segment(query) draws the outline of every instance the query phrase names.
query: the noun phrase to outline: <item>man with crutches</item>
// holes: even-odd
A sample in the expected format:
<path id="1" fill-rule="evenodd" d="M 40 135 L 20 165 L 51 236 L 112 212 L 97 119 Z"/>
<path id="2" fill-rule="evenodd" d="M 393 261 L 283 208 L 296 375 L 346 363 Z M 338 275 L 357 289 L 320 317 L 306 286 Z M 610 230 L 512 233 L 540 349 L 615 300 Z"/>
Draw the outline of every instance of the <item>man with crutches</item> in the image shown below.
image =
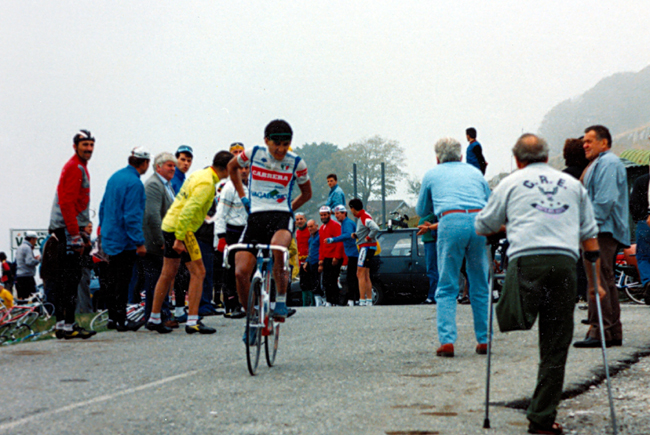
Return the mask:
<path id="1" fill-rule="evenodd" d="M 505 224 L 509 246 L 507 252 L 509 260 L 503 291 L 496 309 L 497 318 L 501 331 L 530 329 L 539 315 L 539 332 L 540 360 L 537 383 L 527 414 L 530 434 L 563 434 L 563 429 L 555 420 L 563 386 L 566 360 L 573 335 L 576 288 L 576 263 L 579 258 L 580 243 L 588 260 L 598 263 L 598 230 L 592 206 L 585 189 L 578 181 L 548 165 L 548 146 L 544 140 L 532 134 L 524 134 L 519 139 L 512 150 L 519 170 L 500 182 L 485 207 L 476 218 L 475 227 L 478 234 L 487 235 L 499 232 Z M 594 284 L 598 287 L 601 297 L 605 293 L 598 283 L 593 282 L 592 263 L 587 262 L 590 294 L 594 298 Z"/>

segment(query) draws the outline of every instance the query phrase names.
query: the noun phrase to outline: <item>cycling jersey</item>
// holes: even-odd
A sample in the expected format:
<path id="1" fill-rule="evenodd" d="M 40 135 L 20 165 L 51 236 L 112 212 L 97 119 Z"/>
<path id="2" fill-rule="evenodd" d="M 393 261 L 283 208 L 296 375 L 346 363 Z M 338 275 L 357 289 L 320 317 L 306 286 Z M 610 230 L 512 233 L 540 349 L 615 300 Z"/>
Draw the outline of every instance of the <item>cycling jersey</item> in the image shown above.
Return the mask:
<path id="1" fill-rule="evenodd" d="M 269 153 L 267 147 L 257 145 L 246 150 L 237 156 L 238 162 L 242 167 L 250 166 L 249 185 L 249 197 L 251 204 L 251 213 L 270 211 L 292 212 L 291 203 L 292 189 L 296 181 L 300 186 L 309 180 L 306 163 L 298 156 L 292 152 L 288 152 L 283 160 L 278 161 Z"/>
<path id="2" fill-rule="evenodd" d="M 186 180 L 166 214 L 161 227 L 162 231 L 175 233 L 176 239 L 184 241 L 187 232 L 196 232 L 204 221 L 211 206 L 214 201 L 216 191 L 215 186 L 220 180 L 211 166 L 194 173 Z"/>

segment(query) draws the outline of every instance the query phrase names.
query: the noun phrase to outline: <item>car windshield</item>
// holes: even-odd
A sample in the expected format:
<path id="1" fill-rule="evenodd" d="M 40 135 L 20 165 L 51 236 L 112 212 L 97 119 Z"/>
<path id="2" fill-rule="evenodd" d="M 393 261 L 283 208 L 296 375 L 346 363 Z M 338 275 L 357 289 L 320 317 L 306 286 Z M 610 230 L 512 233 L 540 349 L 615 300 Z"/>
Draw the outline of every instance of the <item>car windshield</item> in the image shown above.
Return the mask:
<path id="1" fill-rule="evenodd" d="M 379 255 L 384 257 L 389 256 L 397 257 L 404 256 L 411 256 L 411 233 L 409 232 L 405 234 L 398 232 L 393 232 L 391 233 L 383 233 L 379 235 L 378 239 L 381 246 L 381 252 Z"/>

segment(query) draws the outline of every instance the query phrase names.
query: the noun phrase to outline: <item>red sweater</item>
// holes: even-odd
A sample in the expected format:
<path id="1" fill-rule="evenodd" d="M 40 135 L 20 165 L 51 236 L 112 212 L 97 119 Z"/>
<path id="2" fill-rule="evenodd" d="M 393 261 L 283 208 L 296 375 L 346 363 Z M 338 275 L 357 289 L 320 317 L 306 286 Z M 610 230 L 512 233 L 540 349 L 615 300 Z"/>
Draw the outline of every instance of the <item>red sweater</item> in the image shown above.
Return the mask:
<path id="1" fill-rule="evenodd" d="M 299 258 L 301 265 L 307 257 L 309 252 L 309 239 L 310 235 L 309 231 L 305 225 L 305 228 L 296 230 L 296 239 Z"/>
<path id="2" fill-rule="evenodd" d="M 82 160 L 75 154 L 66 164 L 63 169 L 60 177 L 56 195 L 52 210 L 50 224 L 50 229 L 55 230 L 61 228 L 66 228 L 69 233 L 74 236 L 79 234 L 79 228 L 87 225 L 89 221 L 90 183 L 86 162 Z"/>
<path id="3" fill-rule="evenodd" d="M 345 256 L 343 243 L 337 243 L 327 244 L 325 239 L 341 236 L 341 226 L 339 222 L 334 219 L 330 219 L 330 221 L 326 224 L 321 225 L 319 229 L 320 244 L 319 255 L 319 260 L 321 261 L 326 258 L 334 258 L 343 259 Z"/>

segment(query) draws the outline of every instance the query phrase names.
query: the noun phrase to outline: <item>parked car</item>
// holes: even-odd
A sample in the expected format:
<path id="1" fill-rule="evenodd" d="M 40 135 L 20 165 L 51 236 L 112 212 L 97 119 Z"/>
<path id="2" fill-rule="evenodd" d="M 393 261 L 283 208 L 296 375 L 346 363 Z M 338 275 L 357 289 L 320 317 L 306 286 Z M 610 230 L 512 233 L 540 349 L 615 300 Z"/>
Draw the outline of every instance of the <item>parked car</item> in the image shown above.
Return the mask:
<path id="1" fill-rule="evenodd" d="M 371 265 L 371 279 L 373 287 L 373 304 L 380 305 L 390 302 L 403 302 L 418 303 L 424 301 L 427 297 L 429 284 L 426 269 L 424 246 L 421 236 L 416 236 L 417 228 L 398 228 L 400 229 L 381 230 L 377 238 L 381 246 L 381 253 L 375 256 Z M 290 306 L 301 306 L 299 281 L 295 280 L 292 283 L 287 300 Z M 347 291 L 347 271 L 342 269 L 338 285 Z"/>

